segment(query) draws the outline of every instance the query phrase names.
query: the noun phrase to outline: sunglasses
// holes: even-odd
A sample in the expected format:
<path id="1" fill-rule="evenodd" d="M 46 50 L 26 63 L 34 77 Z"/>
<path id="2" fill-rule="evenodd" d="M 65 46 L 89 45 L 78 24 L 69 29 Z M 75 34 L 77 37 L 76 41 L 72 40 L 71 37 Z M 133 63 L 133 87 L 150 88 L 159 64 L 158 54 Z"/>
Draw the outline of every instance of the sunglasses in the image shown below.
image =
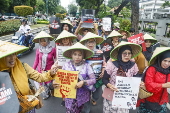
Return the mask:
<path id="1" fill-rule="evenodd" d="M 124 52 L 123 54 L 122 52 L 123 56 L 128 56 L 126 55 L 130 56 L 133 54 L 130 52 L 126 53 L 128 52 Z"/>

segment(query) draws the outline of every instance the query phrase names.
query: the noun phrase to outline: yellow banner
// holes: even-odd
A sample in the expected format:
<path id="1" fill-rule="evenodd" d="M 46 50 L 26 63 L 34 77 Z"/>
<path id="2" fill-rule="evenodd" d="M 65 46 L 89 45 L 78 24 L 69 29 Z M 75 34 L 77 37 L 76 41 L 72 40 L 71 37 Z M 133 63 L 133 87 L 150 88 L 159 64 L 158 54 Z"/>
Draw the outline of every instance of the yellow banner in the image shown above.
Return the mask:
<path id="1" fill-rule="evenodd" d="M 76 85 L 78 80 L 78 73 L 80 72 L 76 71 L 70 71 L 59 69 L 56 74 L 55 81 L 60 84 L 60 87 L 59 88 L 54 90 L 54 95 L 55 97 L 70 98 L 74 98 L 75 100 L 76 96 L 76 92 L 77 90 L 75 88 Z"/>

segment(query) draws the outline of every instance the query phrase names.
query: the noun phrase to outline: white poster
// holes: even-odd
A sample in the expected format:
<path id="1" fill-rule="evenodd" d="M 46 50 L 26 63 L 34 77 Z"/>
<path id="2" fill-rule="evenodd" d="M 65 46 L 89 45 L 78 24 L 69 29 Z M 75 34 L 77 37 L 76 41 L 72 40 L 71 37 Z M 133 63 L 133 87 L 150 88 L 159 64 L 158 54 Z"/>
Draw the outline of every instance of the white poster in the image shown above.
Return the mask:
<path id="1" fill-rule="evenodd" d="M 130 109 L 136 109 L 136 106 L 138 97 L 140 82 L 141 82 L 141 78 L 135 77 L 123 77 L 117 76 L 116 78 L 116 82 L 115 87 L 119 88 L 118 89 L 118 92 L 115 91 L 113 97 L 112 106 L 115 107 Z"/>
<path id="2" fill-rule="evenodd" d="M 63 66 L 66 62 L 70 61 L 70 59 L 68 59 L 63 56 L 63 52 L 71 46 L 56 46 L 57 54 L 57 58 L 58 64 L 59 66 Z"/>
<path id="3" fill-rule="evenodd" d="M 109 17 L 105 18 L 102 18 L 103 28 L 105 31 L 111 31 L 111 18 L 107 18 Z"/>

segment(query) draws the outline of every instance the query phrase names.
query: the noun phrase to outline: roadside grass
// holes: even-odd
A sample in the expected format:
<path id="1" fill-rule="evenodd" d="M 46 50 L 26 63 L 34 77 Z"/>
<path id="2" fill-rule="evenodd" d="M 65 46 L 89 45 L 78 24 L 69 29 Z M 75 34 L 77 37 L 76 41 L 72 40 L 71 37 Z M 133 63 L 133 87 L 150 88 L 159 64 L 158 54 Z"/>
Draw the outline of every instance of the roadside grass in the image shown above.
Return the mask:
<path id="1" fill-rule="evenodd" d="M 40 27 L 47 26 L 47 24 L 37 24 L 29 26 L 32 28 L 30 29 L 34 29 Z"/>

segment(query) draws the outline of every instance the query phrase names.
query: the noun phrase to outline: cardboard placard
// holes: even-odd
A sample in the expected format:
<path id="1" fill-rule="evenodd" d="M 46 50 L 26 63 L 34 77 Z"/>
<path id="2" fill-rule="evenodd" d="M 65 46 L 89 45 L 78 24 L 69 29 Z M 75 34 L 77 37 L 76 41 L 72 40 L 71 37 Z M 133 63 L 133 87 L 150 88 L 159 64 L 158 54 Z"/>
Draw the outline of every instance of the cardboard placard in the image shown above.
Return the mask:
<path id="1" fill-rule="evenodd" d="M 111 31 L 111 18 L 107 18 L 109 17 L 105 18 L 102 18 L 103 28 L 105 31 Z"/>
<path id="2" fill-rule="evenodd" d="M 50 34 L 60 34 L 61 33 L 61 29 L 60 20 L 58 17 L 51 17 L 50 20 L 50 26 L 51 24 L 50 30 Z"/>
<path id="3" fill-rule="evenodd" d="M 118 90 L 118 92 L 114 91 L 112 105 L 114 107 L 129 109 L 136 109 L 137 100 L 138 98 L 139 88 L 141 80 L 141 78 L 137 77 L 124 77 L 116 76 L 116 82 L 115 86 Z"/>
<path id="4" fill-rule="evenodd" d="M 60 87 L 58 89 L 54 89 L 54 95 L 55 97 L 66 98 L 74 98 L 74 99 L 76 98 L 76 94 L 77 90 L 75 88 L 76 85 L 78 80 L 78 73 L 80 72 L 76 71 L 70 71 L 59 69 L 56 74 L 55 79 L 56 82 L 60 84 Z"/>
<path id="5" fill-rule="evenodd" d="M 95 10 L 89 9 L 82 9 L 82 13 L 81 20 L 83 21 L 83 25 L 82 23 L 81 27 L 86 28 L 94 28 L 93 23 L 95 15 Z"/>
<path id="6" fill-rule="evenodd" d="M 20 104 L 19 103 L 18 98 L 16 94 L 15 90 L 11 81 L 11 80 L 10 76 L 8 72 L 0 72 L 0 113 L 18 113 L 19 111 Z"/>

